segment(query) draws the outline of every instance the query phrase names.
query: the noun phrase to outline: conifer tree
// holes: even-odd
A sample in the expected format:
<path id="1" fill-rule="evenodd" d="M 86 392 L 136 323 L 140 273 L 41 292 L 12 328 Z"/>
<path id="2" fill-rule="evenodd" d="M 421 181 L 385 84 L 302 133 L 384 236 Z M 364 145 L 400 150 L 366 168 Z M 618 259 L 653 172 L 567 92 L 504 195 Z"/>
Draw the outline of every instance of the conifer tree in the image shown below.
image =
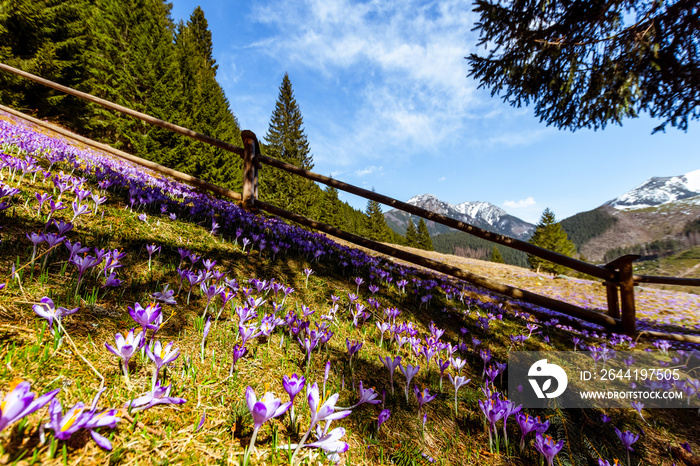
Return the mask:
<path id="1" fill-rule="evenodd" d="M 490 261 L 496 263 L 505 263 L 505 262 L 502 256 L 498 247 L 494 246 L 491 252 L 491 257 Z"/>
<path id="2" fill-rule="evenodd" d="M 294 96 L 291 81 L 287 73 L 285 73 L 279 91 L 278 97 L 265 138 L 266 148 L 266 155 L 311 171 L 314 165 L 307 138 L 303 126 L 303 118 L 298 104 Z M 321 190 L 312 182 L 300 177 L 278 169 L 268 167 L 260 173 L 260 195 L 262 199 L 280 207 L 307 216 L 312 210 L 312 204 L 319 202 Z"/>
<path id="3" fill-rule="evenodd" d="M 171 5 L 162 0 L 97 0 L 94 5 L 98 13 L 91 17 L 89 27 L 93 35 L 93 44 L 88 55 L 89 80 L 86 84 L 91 94 L 144 113 L 168 120 L 172 116 L 177 78 L 177 69 L 173 57 L 173 24 L 170 14 Z M 153 135 L 165 134 L 140 120 L 107 110 L 95 105 L 90 105 L 91 112 L 89 130 L 92 137 L 121 149 L 155 161 L 161 161 L 169 149 L 154 140 Z M 174 141 L 174 135 L 163 136 L 166 141 Z"/>
<path id="4" fill-rule="evenodd" d="M 411 217 L 409 215 L 408 223 L 405 235 L 404 235 L 407 245 L 411 247 L 418 247 L 418 234 L 414 223 Z"/>
<path id="5" fill-rule="evenodd" d="M 432 241 L 425 221 L 421 218 L 418 225 L 417 232 L 418 244 L 420 248 L 428 251 L 432 251 L 434 250 Z"/>
<path id="6" fill-rule="evenodd" d="M 91 42 L 90 30 L 86 24 L 94 9 L 87 0 L 8 0 L 0 2 L 0 62 L 66 85 L 79 88 L 86 79 L 85 67 L 86 51 Z M 87 104 L 83 101 L 29 80 L 4 72 L 0 76 L 0 102 L 22 111 L 32 113 L 41 118 L 60 119 L 68 126 L 78 130 L 82 121 L 81 117 Z"/>
<path id="7" fill-rule="evenodd" d="M 378 201 L 368 200 L 366 211 L 365 236 L 368 238 L 376 241 L 385 242 L 389 240 L 391 236 L 389 229 L 382 211 L 381 205 Z"/>
<path id="8" fill-rule="evenodd" d="M 342 207 L 338 195 L 338 190 L 331 186 L 327 186 L 325 190 L 323 190 L 322 196 L 323 202 L 319 211 L 318 219 L 322 222 L 338 228 L 343 228 L 343 224 L 341 211 Z"/>
<path id="9" fill-rule="evenodd" d="M 213 57 L 213 46 L 207 20 L 202 9 L 197 6 L 186 23 L 179 23 L 175 37 L 175 55 L 180 77 L 179 82 L 177 104 L 177 119 L 179 124 L 188 128 L 237 145 L 241 145 L 239 123 L 230 108 L 229 103 L 222 89 L 216 80 L 217 64 Z M 222 149 L 185 138 L 181 138 L 177 147 L 170 156 L 169 166 L 180 165 L 185 172 L 223 186 L 238 190 L 242 184 L 242 161 L 238 156 Z"/>
<path id="10" fill-rule="evenodd" d="M 569 240 L 566 233 L 558 222 L 556 221 L 554 213 L 547 207 L 543 213 L 529 242 L 533 244 L 541 247 L 570 257 L 574 255 L 576 251 L 575 245 Z M 528 259 L 532 267 L 538 270 L 554 274 L 559 274 L 564 273 L 567 269 L 566 267 L 550 262 L 533 255 L 528 255 Z"/>
<path id="11" fill-rule="evenodd" d="M 700 49 L 698 45 L 698 1 L 674 0 L 661 1 L 637 0 L 571 0 L 564 2 L 544 0 L 476 0 L 474 12 L 480 15 L 475 28 L 480 34 L 479 44 L 488 49 L 485 54 L 473 53 L 468 57 L 471 67 L 470 75 L 513 106 L 534 105 L 536 115 L 549 125 L 575 130 L 582 128 L 604 128 L 609 121 L 621 125 L 624 118 L 635 117 L 645 111 L 662 122 L 655 130 L 663 130 L 667 124 L 687 131 L 689 120 L 700 119 L 698 100 L 700 85 Z"/>

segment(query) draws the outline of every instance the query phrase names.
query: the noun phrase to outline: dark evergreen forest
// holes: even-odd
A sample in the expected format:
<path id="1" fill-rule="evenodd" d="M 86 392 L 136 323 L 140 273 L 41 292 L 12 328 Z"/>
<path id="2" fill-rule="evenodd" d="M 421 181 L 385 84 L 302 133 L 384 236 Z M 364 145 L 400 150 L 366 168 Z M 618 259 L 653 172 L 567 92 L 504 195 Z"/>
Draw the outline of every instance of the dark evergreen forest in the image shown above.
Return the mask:
<path id="1" fill-rule="evenodd" d="M 175 23 L 171 16 L 171 3 L 159 0 L 0 0 L 0 62 L 79 90 L 233 144 L 241 146 L 240 126 L 231 104 L 217 80 L 218 65 L 214 58 L 212 36 L 204 11 L 197 6 L 186 22 Z M 57 123 L 84 136 L 238 192 L 242 189 L 242 163 L 237 155 L 147 124 L 4 72 L 0 76 L 0 103 L 29 114 Z M 336 189 L 322 189 L 316 184 L 265 166 L 261 171 L 261 198 L 353 233 L 363 234 L 367 226 L 367 215 L 339 200 Z M 271 109 L 270 128 L 264 138 L 259 134 L 263 153 L 308 169 L 313 168 L 313 161 L 303 129 L 301 110 L 294 99 L 291 81 L 285 74 L 275 109 Z"/>

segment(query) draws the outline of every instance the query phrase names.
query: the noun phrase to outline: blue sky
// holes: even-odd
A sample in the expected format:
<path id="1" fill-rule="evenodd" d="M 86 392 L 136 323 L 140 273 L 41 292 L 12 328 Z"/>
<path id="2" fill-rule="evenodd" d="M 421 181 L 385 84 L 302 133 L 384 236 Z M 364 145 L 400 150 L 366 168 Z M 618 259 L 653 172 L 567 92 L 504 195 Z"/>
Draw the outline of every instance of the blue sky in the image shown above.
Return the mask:
<path id="1" fill-rule="evenodd" d="M 284 73 L 288 73 L 301 111 L 315 164 L 314 171 L 403 200 L 428 192 L 447 202 L 484 201 L 498 205 L 514 215 L 534 223 L 547 206 L 561 219 L 593 208 L 633 188 L 652 176 L 680 175 L 700 168 L 700 122 L 692 122 L 687 133 L 671 128 L 665 133 L 650 134 L 658 122 L 645 116 L 600 130 L 562 131 L 539 122 L 531 107 L 513 108 L 467 77 L 468 64 L 464 57 L 476 50 L 477 35 L 471 31 L 476 18 L 470 1 L 300 0 L 173 0 L 172 19 L 186 21 L 197 4 L 203 8 L 212 32 L 219 80 L 242 127 L 253 131 L 262 139 L 266 133 Z M 341 199 L 362 210 L 367 205 L 364 199 L 341 193 Z"/>

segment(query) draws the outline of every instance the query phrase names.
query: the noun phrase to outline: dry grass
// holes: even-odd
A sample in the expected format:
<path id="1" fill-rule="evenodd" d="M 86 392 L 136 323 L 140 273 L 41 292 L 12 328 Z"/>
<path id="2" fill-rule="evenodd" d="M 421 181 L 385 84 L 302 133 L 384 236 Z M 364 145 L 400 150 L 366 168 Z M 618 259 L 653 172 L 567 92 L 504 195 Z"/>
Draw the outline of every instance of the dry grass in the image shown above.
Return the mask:
<path id="1" fill-rule="evenodd" d="M 287 311 L 306 306 L 316 311 L 310 318 L 316 323 L 331 306 L 331 295 L 341 296 L 342 309 L 327 349 L 313 355 L 309 368 L 302 347 L 288 338 L 286 330 L 273 333 L 269 340 L 253 340 L 245 357 L 237 363 L 234 377 L 227 377 L 237 321 L 230 305 L 208 337 L 205 360 L 200 362 L 201 333 L 195 323 L 207 300 L 196 290 L 186 305 L 186 291 L 179 294 L 176 306 L 164 306 L 166 323 L 157 335 L 162 342 L 175 341 L 182 353 L 166 372 L 164 383 L 173 383 L 172 396 L 184 397 L 188 402 L 177 406 L 160 405 L 122 420 L 114 431 L 100 430 L 112 440 L 113 451 L 101 450 L 83 430 L 64 442 L 40 441 L 38 426 L 48 419 L 44 408 L 0 433 L 1 462 L 19 464 L 131 465 L 152 464 L 240 464 L 254 427 L 244 400 L 245 387 L 252 386 L 258 396 L 268 390 L 287 400 L 281 382 L 284 375 L 303 372 L 308 380 L 322 383 L 325 360 L 330 360 L 329 393 L 340 393 L 339 406 L 354 405 L 358 395 L 352 388 L 359 382 L 387 392 L 386 405 L 393 414 L 378 434 L 375 429 L 379 408 L 366 404 L 354 410 L 352 415 L 333 424 L 345 427 L 350 450 L 342 456 L 341 465 L 409 464 L 411 459 L 425 464 L 420 452 L 434 458 L 437 464 L 535 465 L 540 456 L 530 447 L 522 454 L 515 448 L 491 455 L 477 401 L 480 397 L 481 360 L 475 351 L 465 355 L 473 382 L 459 393 L 459 417 L 452 413 L 454 391 L 446 378 L 440 391 L 434 364 L 429 374 L 422 369 L 415 382 L 439 396 L 424 408 L 428 418 L 423 437 L 415 396 L 407 403 L 403 395 L 404 379 L 397 371 L 394 379 L 396 394 L 391 396 L 387 372 L 377 357 L 397 353 L 396 348 L 378 347 L 379 335 L 373 321 L 382 319 L 380 311 L 358 328 L 353 328 L 347 307 L 347 294 L 356 292 L 355 276 L 369 280 L 367 268 L 355 271 L 330 261 L 309 263 L 305 257 L 291 252 L 272 261 L 270 254 L 244 253 L 229 235 L 211 236 L 207 226 L 148 212 L 148 224 L 127 208 L 125 195 L 109 193 L 103 216 L 80 217 L 69 237 L 91 247 L 123 249 L 127 254 L 118 275 L 124 282 L 119 288 L 107 291 L 92 276 L 83 283 L 80 298 L 73 295 L 77 277 L 71 265 L 64 269 L 65 252 L 54 254 L 43 272 L 38 264 L 23 269 L 21 284 L 9 278 L 11 267 L 27 264 L 32 248 L 24 233 L 44 228 L 36 215 L 33 192 L 51 192 L 49 184 L 24 180 L 21 197 L 2 220 L 0 251 L 0 281 L 9 283 L 0 293 L 0 386 L 18 378 L 30 381 L 36 393 L 62 387 L 58 397 L 65 408 L 79 401 L 90 403 L 101 382 L 80 356 L 84 356 L 104 377 L 107 389 L 100 399 L 100 407 L 119 407 L 148 389 L 153 364 L 137 354 L 130 363 L 130 384 L 123 379 L 115 357 L 105 350 L 104 343 L 114 344 L 114 335 L 135 326 L 126 310 L 136 302 L 145 303 L 167 283 L 177 291 L 178 246 L 218 262 L 216 268 L 242 283 L 251 278 L 274 279 L 296 289 L 287 302 Z M 508 314 L 487 333 L 478 329 L 476 317 L 484 313 L 475 306 L 468 308 L 435 289 L 431 304 L 421 307 L 419 298 L 383 284 L 375 297 L 384 308 L 395 307 L 403 310 L 399 320 L 413 321 L 421 336 L 428 335 L 430 322 L 447 331 L 442 340 L 457 344 L 463 326 L 493 352 L 495 360 L 506 361 L 510 335 L 524 332 L 525 321 Z M 647 439 L 635 445 L 635 460 L 643 464 L 672 464 L 665 445 L 688 441 L 699 449 L 700 427 L 696 413 L 684 410 L 648 412 L 651 425 L 643 425 L 632 410 L 609 410 L 615 425 L 645 429 Z M 428 253 L 432 257 L 514 286 L 573 299 L 598 300 L 599 285 L 578 280 L 556 279 L 514 267 Z M 568 440 L 560 464 L 587 464 L 579 459 L 590 454 L 579 447 L 581 438 L 589 438 L 599 451 L 622 456 L 610 424 L 601 427 L 597 410 L 546 411 L 538 413 L 551 421 Z M 286 452 L 273 448 L 300 439 L 285 416 L 265 424 L 259 433 L 251 463 L 262 465 L 289 464 Z M 59 305 L 82 308 L 63 322 L 80 355 L 66 341 L 57 346 L 42 321 L 31 309 L 44 296 L 51 296 Z M 549 330 L 550 344 L 537 334 L 527 341 L 524 350 L 571 349 L 570 332 L 554 327 Z M 350 372 L 344 339 L 365 341 Z M 295 404 L 303 430 L 308 424 L 309 412 L 302 392 Z M 324 455 L 309 449 L 303 455 L 302 464 L 327 464 Z M 163 248 L 149 271 L 146 245 L 155 243 Z M 405 344 L 400 353 L 411 364 L 424 364 L 424 359 L 413 356 Z M 499 298 L 473 291 L 470 296 L 487 304 Z M 519 437 L 517 424 L 511 419 L 508 427 L 513 440 Z M 361 300 L 367 304 L 367 282 L 360 289 Z M 306 286 L 303 268 L 315 269 Z M 271 313 L 271 294 L 260 313 Z M 201 430 L 195 430 L 204 412 L 207 418 Z"/>

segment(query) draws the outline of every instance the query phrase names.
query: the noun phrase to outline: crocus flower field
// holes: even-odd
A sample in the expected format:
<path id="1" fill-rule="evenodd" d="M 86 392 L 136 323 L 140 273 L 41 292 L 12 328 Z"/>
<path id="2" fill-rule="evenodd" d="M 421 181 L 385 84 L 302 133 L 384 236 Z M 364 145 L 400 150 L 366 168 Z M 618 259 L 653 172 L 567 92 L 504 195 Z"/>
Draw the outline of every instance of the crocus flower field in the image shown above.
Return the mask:
<path id="1" fill-rule="evenodd" d="M 522 304 L 509 301 L 465 283 L 396 263 L 269 217 L 247 213 L 232 202 L 216 198 L 113 157 L 80 146 L 0 112 L 0 462 L 11 464 L 351 464 L 481 464 L 492 465 L 699 464 L 700 415 L 695 409 L 651 410 L 637 404 L 626 409 L 528 410 L 510 401 L 506 392 L 508 350 L 572 350 L 576 347 L 627 349 L 651 348 L 684 350 L 690 357 L 700 357 L 697 347 L 638 341 L 590 326 L 579 330 L 560 324 L 556 314 Z M 602 286 L 579 279 L 553 279 L 518 268 L 499 269 L 472 261 L 480 274 L 592 308 L 603 307 Z M 641 327 L 693 331 L 698 329 L 700 302 L 697 295 L 645 289 L 640 294 Z M 700 383 L 683 387 L 692 396 L 699 396 Z"/>

